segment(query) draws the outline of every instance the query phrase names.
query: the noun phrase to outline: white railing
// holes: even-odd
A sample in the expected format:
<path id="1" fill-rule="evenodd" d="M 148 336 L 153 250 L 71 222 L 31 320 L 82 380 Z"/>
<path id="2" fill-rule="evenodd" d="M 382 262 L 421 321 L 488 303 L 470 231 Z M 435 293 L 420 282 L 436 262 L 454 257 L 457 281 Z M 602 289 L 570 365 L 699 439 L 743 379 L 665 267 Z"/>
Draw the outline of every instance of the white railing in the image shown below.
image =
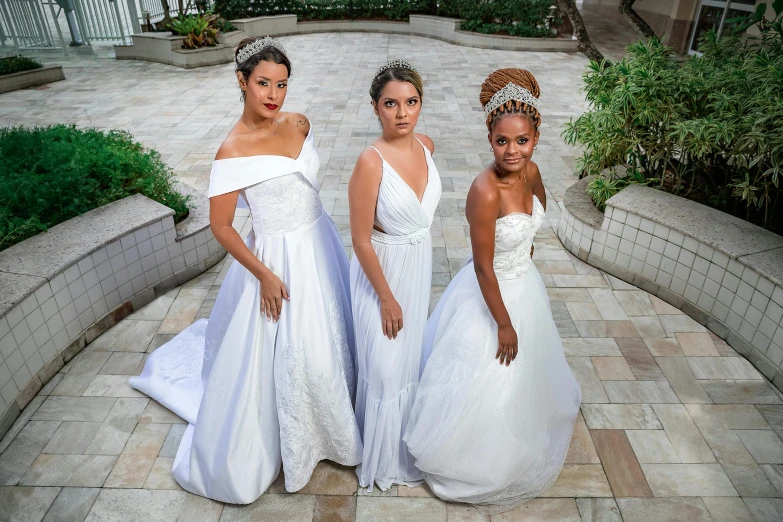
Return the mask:
<path id="1" fill-rule="evenodd" d="M 65 45 L 62 33 L 57 20 L 60 9 L 53 0 L 0 0 L 0 45 L 6 46 L 10 45 L 19 50 L 41 50 L 64 49 Z"/>
<path id="2" fill-rule="evenodd" d="M 142 26 L 148 22 L 157 23 L 164 18 L 164 10 L 161 0 L 0 0 L 0 46 L 11 46 L 19 50 L 61 49 L 67 53 L 67 46 L 63 37 L 63 30 L 70 31 L 70 38 L 77 43 L 105 42 L 126 45 L 132 44 L 131 35 L 142 32 Z M 172 18 L 179 16 L 180 6 L 179 0 L 169 0 L 169 13 Z M 195 2 L 183 0 L 182 11 L 186 13 L 196 13 Z"/>

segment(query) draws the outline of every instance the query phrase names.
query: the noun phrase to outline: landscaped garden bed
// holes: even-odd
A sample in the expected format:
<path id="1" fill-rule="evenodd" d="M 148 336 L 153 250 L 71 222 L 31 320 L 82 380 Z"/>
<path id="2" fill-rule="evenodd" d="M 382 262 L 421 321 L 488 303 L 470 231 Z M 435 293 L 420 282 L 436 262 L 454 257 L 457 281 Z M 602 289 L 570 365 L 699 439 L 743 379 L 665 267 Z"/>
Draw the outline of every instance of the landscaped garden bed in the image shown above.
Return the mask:
<path id="1" fill-rule="evenodd" d="M 566 248 L 583 261 L 651 293 L 683 311 L 721 337 L 783 391 L 783 187 L 780 179 L 783 172 L 783 109 L 783 13 L 778 12 L 776 21 L 759 23 L 760 35 L 752 38 L 738 33 L 720 38 L 709 32 L 699 41 L 702 54 L 682 61 L 656 38 L 630 45 L 626 58 L 614 64 L 592 62 L 584 77 L 589 110 L 566 126 L 563 135 L 567 143 L 584 147 L 576 166 L 582 180 L 567 189 L 563 199 L 564 211 L 556 232 Z"/>
<path id="2" fill-rule="evenodd" d="M 8 92 L 25 88 L 32 87 L 65 79 L 61 66 L 50 66 L 46 67 L 35 60 L 24 56 L 9 56 L 0 58 L 0 93 Z"/>
<path id="3" fill-rule="evenodd" d="M 249 0 L 215 0 L 215 10 L 227 19 L 238 19 L 286 14 L 295 14 L 300 21 L 351 20 L 364 20 L 407 21 L 411 14 L 421 14 L 462 19 L 461 29 L 466 31 L 523 37 L 553 37 L 553 32 L 545 26 L 552 0 L 487 0 L 480 2 L 473 0 L 451 0 L 447 2 L 437 2 L 430 0 L 279 0 L 263 2 L 253 2 Z"/>
<path id="4" fill-rule="evenodd" d="M 600 210 L 606 201 L 628 184 L 641 183 L 690 199 L 746 220 L 779 234 L 783 233 L 783 131 L 783 105 L 780 94 L 783 90 L 783 32 L 780 16 L 777 21 L 765 24 L 758 38 L 736 33 L 719 39 L 711 31 L 701 38 L 699 49 L 704 54 L 681 61 L 670 48 L 655 39 L 630 45 L 625 59 L 612 64 L 591 63 L 584 77 L 584 90 L 591 109 L 567 125 L 563 135 L 567 143 L 583 147 L 584 151 L 576 163 L 580 176 L 597 175 L 586 188 Z"/>
<path id="5" fill-rule="evenodd" d="M 8 370 L 0 399 L 0 437 L 29 402 L 54 375 L 88 343 L 129 314 L 173 288 L 184 283 L 215 265 L 226 253 L 210 232 L 207 199 L 204 195 L 176 182 L 157 152 L 144 149 L 124 131 L 81 130 L 71 126 L 57 125 L 43 128 L 0 128 L 0 319 L 0 344 Z"/>
<path id="6" fill-rule="evenodd" d="M 106 204 L 134 194 L 142 194 L 173 209 L 176 222 L 187 216 L 187 198 L 176 191 L 170 169 L 155 151 L 146 150 L 123 131 L 102 131 L 62 125 L 32 128 L 18 127 L 0 129 L 0 208 L 0 251 L 64 221 Z"/>

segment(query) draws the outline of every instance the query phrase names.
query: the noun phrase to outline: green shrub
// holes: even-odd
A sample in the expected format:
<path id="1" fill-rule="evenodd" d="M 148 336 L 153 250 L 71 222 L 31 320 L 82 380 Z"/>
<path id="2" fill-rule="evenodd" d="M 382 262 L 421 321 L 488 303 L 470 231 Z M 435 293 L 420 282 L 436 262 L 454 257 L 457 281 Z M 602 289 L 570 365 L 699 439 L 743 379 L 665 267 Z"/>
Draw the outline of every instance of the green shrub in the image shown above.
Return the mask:
<path id="1" fill-rule="evenodd" d="M 0 58 L 0 76 L 44 67 L 43 65 L 33 59 L 22 56 L 12 56 L 8 57 Z"/>
<path id="2" fill-rule="evenodd" d="M 250 0 L 215 0 L 215 12 L 228 19 L 285 14 L 296 14 L 300 20 L 326 20 L 371 19 L 401 21 L 406 20 L 410 14 L 429 14 L 460 18 L 465 20 L 460 27 L 465 30 L 491 34 L 506 34 L 518 36 L 552 36 L 551 32 L 543 26 L 551 0 L 449 0 L 445 1 L 429 0 L 268 0 L 261 2 Z"/>
<path id="3" fill-rule="evenodd" d="M 584 91 L 591 109 L 566 125 L 563 135 L 567 143 L 585 148 L 576 165 L 580 176 L 595 174 L 610 182 L 622 179 L 630 172 L 637 173 L 651 185 L 733 214 L 777 232 L 783 232 L 783 204 L 779 179 L 783 171 L 783 84 L 783 32 L 779 18 L 776 22 L 764 24 L 759 38 L 735 34 L 718 39 L 713 32 L 701 37 L 699 49 L 703 54 L 683 61 L 657 39 L 632 44 L 623 60 L 613 64 L 590 63 L 584 77 Z M 595 188 L 591 193 L 600 209 L 611 190 Z"/>
<path id="4" fill-rule="evenodd" d="M 183 48 L 190 49 L 194 49 L 202 47 L 211 47 L 216 45 L 219 32 L 218 23 L 219 19 L 217 15 L 202 14 L 196 15 L 184 15 L 180 14 L 177 19 L 173 19 L 169 27 L 175 34 L 186 37 L 183 41 Z"/>
<path id="5" fill-rule="evenodd" d="M 145 149 L 125 131 L 82 130 L 73 126 L 56 125 L 48 127 L 27 128 L 21 127 L 0 128 L 0 250 L 8 247 L 64 221 L 111 202 L 138 193 L 142 194 L 175 210 L 175 221 L 181 221 L 187 214 L 188 196 L 184 196 L 174 190 L 171 170 L 162 160 L 158 152 Z"/>

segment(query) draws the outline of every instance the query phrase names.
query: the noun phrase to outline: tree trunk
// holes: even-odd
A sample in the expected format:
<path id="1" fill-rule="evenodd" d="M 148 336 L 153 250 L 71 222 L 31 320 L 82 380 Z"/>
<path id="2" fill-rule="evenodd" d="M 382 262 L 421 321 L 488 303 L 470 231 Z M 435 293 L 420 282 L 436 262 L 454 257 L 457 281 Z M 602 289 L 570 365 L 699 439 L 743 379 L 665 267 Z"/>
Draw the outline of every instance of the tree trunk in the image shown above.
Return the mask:
<path id="1" fill-rule="evenodd" d="M 161 0 L 162 10 L 163 8 L 163 14 L 164 18 L 162 23 L 164 28 L 168 28 L 171 23 L 170 11 L 170 7 L 168 1 L 169 0 Z"/>
<path id="2" fill-rule="evenodd" d="M 646 38 L 656 38 L 657 36 L 651 27 L 633 8 L 634 0 L 619 0 L 619 10 L 628 20 L 635 29 Z"/>
<path id="3" fill-rule="evenodd" d="M 603 55 L 592 43 L 590 39 L 581 16 L 577 8 L 574 0 L 555 0 L 560 13 L 567 16 L 573 28 L 574 34 L 579 42 L 578 47 L 579 51 L 586 55 L 589 59 L 600 63 L 605 59 Z"/>

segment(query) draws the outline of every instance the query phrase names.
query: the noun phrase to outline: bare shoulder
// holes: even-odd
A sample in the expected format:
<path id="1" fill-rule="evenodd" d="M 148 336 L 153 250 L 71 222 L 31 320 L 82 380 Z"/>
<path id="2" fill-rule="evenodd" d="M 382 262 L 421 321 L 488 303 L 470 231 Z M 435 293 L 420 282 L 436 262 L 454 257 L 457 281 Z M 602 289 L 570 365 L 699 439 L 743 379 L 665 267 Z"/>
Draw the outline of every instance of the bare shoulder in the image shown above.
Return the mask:
<path id="1" fill-rule="evenodd" d="M 289 112 L 287 113 L 281 113 L 282 118 L 281 119 L 288 124 L 294 127 L 306 137 L 310 131 L 311 124 L 309 120 L 305 115 L 300 113 Z"/>
<path id="2" fill-rule="evenodd" d="M 529 179 L 528 181 L 533 184 L 542 183 L 542 179 L 538 165 L 534 162 L 530 160 L 528 173 Z"/>
<path id="3" fill-rule="evenodd" d="M 382 167 L 382 160 L 380 154 L 372 148 L 368 147 L 358 157 L 355 170 L 360 171 L 378 172 L 380 174 Z"/>
<path id="4" fill-rule="evenodd" d="M 435 152 L 435 146 L 433 141 L 428 135 L 416 133 L 416 136 L 423 145 L 429 150 L 431 154 Z"/>
<path id="5" fill-rule="evenodd" d="M 468 205 L 478 205 L 482 206 L 489 205 L 499 205 L 500 201 L 500 194 L 496 184 L 487 171 L 482 171 L 474 180 L 468 192 L 467 201 Z"/>
<path id="6" fill-rule="evenodd" d="M 241 135 L 239 136 L 229 136 L 220 146 L 215 156 L 215 160 L 229 159 L 242 156 L 243 154 L 243 149 L 241 141 Z"/>

